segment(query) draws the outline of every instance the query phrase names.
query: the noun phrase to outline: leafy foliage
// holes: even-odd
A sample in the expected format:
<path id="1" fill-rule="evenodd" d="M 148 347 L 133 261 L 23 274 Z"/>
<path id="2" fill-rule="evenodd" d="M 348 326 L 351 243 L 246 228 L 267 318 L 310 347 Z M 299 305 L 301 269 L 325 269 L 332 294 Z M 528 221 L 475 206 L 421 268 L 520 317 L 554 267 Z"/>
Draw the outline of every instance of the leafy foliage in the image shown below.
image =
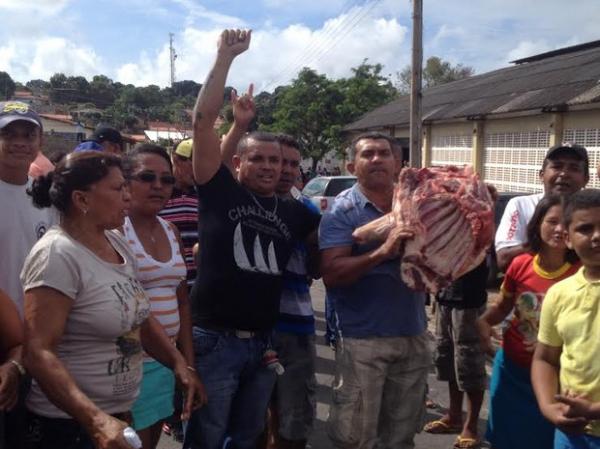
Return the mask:
<path id="1" fill-rule="evenodd" d="M 3 100 L 7 100 L 11 98 L 15 91 L 16 87 L 15 83 L 7 72 L 0 71 L 0 98 Z"/>
<path id="2" fill-rule="evenodd" d="M 427 88 L 466 78 L 471 76 L 475 73 L 473 68 L 469 66 L 465 66 L 458 64 L 454 66 L 449 62 L 435 56 L 428 58 L 424 67 L 422 76 L 423 88 Z M 397 87 L 401 94 L 406 94 L 410 93 L 411 75 L 411 66 L 407 65 L 402 71 L 397 73 Z"/>
<path id="3" fill-rule="evenodd" d="M 362 64 L 352 70 L 352 75 L 348 78 L 333 80 L 308 68 L 301 70 L 291 84 L 277 87 L 272 93 L 262 92 L 255 96 L 256 116 L 249 128 L 285 132 L 297 137 L 303 147 L 303 156 L 312 158 L 314 167 L 331 150 L 342 152 L 342 128 L 368 111 L 393 99 L 398 94 L 390 80 L 381 75 L 382 64 L 369 64 L 366 59 Z M 176 82 L 172 87 L 161 88 L 155 85 L 139 87 L 116 82 L 103 75 L 95 75 L 90 82 L 81 76 L 69 76 L 56 72 L 49 81 L 33 80 L 26 83 L 25 87 L 36 94 L 49 96 L 51 102 L 64 106 L 78 115 L 78 119 L 93 127 L 99 122 L 109 123 L 128 132 L 139 132 L 146 127 L 148 121 L 166 121 L 190 130 L 192 109 L 202 85 L 190 80 Z M 225 87 L 222 114 L 224 122 L 219 131 L 227 132 L 233 119 L 229 103 L 232 87 Z M 3 76 L 0 71 L 0 89 Z"/>

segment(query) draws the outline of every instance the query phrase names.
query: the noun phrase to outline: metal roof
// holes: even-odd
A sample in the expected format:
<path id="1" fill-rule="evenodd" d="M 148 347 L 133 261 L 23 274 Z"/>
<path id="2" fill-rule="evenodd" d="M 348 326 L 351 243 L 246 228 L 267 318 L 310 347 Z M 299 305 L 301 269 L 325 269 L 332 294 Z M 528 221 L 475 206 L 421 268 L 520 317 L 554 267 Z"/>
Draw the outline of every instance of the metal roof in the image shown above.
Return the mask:
<path id="1" fill-rule="evenodd" d="M 517 65 L 500 69 L 461 80 L 433 87 L 423 91 L 422 112 L 423 121 L 452 120 L 480 116 L 536 110 L 566 110 L 570 106 L 600 101 L 600 40 L 581 45 L 523 59 Z M 365 114 L 361 118 L 345 127 L 344 131 L 353 131 L 392 126 L 409 126 L 410 110 L 410 96 L 406 95 Z"/>

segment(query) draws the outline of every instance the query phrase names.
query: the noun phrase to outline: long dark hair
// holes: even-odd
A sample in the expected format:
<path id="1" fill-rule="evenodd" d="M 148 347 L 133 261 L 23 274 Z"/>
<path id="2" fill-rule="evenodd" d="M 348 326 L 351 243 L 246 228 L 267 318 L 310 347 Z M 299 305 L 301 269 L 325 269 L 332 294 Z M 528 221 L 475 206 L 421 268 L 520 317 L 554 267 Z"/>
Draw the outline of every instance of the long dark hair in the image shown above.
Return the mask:
<path id="1" fill-rule="evenodd" d="M 90 150 L 71 153 L 60 162 L 53 171 L 44 176 L 36 178 L 28 192 L 32 199 L 35 206 L 39 208 L 44 208 L 53 206 L 61 212 L 66 213 L 71 205 L 71 195 L 74 190 L 88 190 L 92 185 L 106 177 L 113 166 L 122 169 L 122 162 L 118 156 L 104 152 Z"/>
<path id="2" fill-rule="evenodd" d="M 562 196 L 552 194 L 548 194 L 542 198 L 536 207 L 532 217 L 527 226 L 527 236 L 528 242 L 531 252 L 538 253 L 542 248 L 543 242 L 541 236 L 540 228 L 544 218 L 550 209 L 555 206 L 562 206 L 564 211 L 564 200 Z M 572 263 L 576 262 L 579 260 L 576 254 L 573 250 L 568 249 L 565 255 L 565 261 Z"/>

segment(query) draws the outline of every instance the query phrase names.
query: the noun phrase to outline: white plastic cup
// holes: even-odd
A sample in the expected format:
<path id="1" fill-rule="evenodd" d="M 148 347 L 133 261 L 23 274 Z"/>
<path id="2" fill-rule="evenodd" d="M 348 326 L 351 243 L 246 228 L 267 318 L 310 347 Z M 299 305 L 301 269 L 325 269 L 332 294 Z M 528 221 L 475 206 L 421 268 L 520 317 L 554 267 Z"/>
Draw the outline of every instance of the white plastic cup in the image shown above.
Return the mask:
<path id="1" fill-rule="evenodd" d="M 132 427 L 126 427 L 123 431 L 123 436 L 124 438 L 131 447 L 135 449 L 141 449 L 142 447 L 142 443 L 138 435 Z"/>

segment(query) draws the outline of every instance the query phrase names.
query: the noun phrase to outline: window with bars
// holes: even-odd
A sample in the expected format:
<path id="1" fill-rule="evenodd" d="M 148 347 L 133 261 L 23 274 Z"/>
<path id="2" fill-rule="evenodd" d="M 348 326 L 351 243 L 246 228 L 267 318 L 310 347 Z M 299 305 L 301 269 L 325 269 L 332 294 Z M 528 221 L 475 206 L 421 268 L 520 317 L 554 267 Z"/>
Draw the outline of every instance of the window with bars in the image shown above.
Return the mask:
<path id="1" fill-rule="evenodd" d="M 472 135 L 451 135 L 449 136 L 435 136 L 432 143 L 432 151 L 431 164 L 435 166 L 446 165 L 451 165 L 462 166 L 471 163 L 472 147 Z"/>
<path id="2" fill-rule="evenodd" d="M 527 192 L 541 192 L 543 188 L 539 180 L 539 171 L 549 145 L 550 133 L 546 130 L 541 131 L 515 132 L 485 134 L 484 177 L 485 181 L 495 185 L 500 191 Z"/>
<path id="3" fill-rule="evenodd" d="M 563 135 L 563 141 L 575 143 L 584 146 L 588 151 L 590 171 L 590 179 L 587 185 L 588 188 L 600 188 L 600 182 L 596 173 L 596 168 L 600 163 L 600 129 L 593 128 L 591 129 L 565 129 Z"/>

